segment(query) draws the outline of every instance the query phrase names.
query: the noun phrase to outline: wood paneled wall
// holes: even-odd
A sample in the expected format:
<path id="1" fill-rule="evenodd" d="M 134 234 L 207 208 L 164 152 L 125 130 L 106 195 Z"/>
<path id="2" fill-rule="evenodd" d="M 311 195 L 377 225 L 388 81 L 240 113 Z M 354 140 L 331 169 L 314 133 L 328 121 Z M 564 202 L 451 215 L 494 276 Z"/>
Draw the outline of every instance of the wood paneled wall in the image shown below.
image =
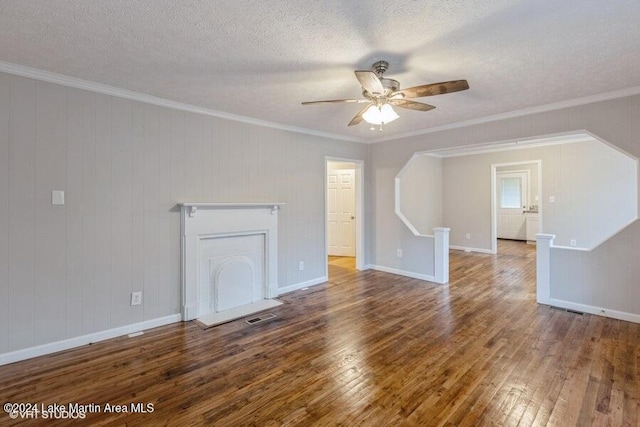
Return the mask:
<path id="1" fill-rule="evenodd" d="M 279 285 L 283 287 L 324 277 L 325 272 L 324 175 L 325 156 L 367 160 L 368 146 L 283 131 L 160 107 L 16 76 L 0 73 L 0 354 L 178 313 L 180 309 L 180 228 L 178 201 L 210 201 L 221 202 L 276 201 L 286 203 L 279 216 Z M 65 190 L 65 206 L 51 206 L 51 190 Z M 131 291 L 143 291 L 143 306 L 129 306 Z M 298 261 L 305 261 L 305 271 L 298 271 Z"/>

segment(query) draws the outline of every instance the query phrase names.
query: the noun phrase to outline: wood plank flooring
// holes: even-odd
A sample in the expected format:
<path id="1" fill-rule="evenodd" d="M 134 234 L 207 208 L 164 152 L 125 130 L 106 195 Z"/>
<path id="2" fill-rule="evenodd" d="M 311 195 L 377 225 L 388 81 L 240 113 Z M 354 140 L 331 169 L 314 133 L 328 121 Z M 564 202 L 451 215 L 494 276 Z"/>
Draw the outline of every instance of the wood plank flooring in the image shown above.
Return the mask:
<path id="1" fill-rule="evenodd" d="M 589 315 L 579 315 L 535 304 L 535 247 L 517 242 L 500 242 L 500 256 L 451 251 L 451 284 L 445 286 L 375 271 L 359 272 L 331 265 L 330 282 L 281 296 L 285 304 L 272 310 L 278 317 L 262 324 L 248 325 L 240 320 L 203 331 L 193 322 L 157 328 L 135 338 L 120 338 L 52 355 L 0 367 L 0 401 L 7 402 L 109 404 L 153 403 L 153 413 L 87 413 L 85 419 L 71 423 L 67 420 L 22 420 L 24 425 L 162 425 L 277 426 L 281 425 L 452 426 L 502 425 L 509 426 L 639 426 L 640 352 L 640 325 Z M 5 414 L 0 412 L 0 426 L 17 424 Z"/>
<path id="2" fill-rule="evenodd" d="M 355 257 L 339 256 L 328 256 L 328 265 L 335 267 L 340 267 L 345 269 L 354 270 L 355 268 Z M 335 269 L 329 273 L 335 273 Z"/>

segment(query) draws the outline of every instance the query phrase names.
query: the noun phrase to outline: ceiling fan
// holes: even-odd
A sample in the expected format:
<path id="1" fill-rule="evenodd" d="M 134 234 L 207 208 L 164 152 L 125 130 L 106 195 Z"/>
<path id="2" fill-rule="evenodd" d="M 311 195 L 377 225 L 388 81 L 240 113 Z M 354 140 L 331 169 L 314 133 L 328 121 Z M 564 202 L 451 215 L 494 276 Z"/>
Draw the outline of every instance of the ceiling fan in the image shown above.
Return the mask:
<path id="1" fill-rule="evenodd" d="M 305 105 L 328 103 L 366 103 L 367 105 L 357 113 L 350 122 L 348 126 L 358 125 L 363 120 L 373 125 L 378 125 L 381 132 L 384 124 L 391 122 L 399 117 L 392 107 L 397 107 L 419 111 L 428 111 L 434 109 L 432 105 L 410 100 L 410 98 L 417 98 L 442 94 L 465 90 L 469 88 L 468 82 L 464 80 L 458 80 L 422 85 L 400 90 L 400 83 L 396 80 L 382 77 L 389 67 L 388 61 L 378 61 L 372 65 L 372 70 L 361 70 L 355 71 L 355 75 L 362 87 L 362 93 L 365 99 L 349 99 L 314 101 L 301 103 Z"/>

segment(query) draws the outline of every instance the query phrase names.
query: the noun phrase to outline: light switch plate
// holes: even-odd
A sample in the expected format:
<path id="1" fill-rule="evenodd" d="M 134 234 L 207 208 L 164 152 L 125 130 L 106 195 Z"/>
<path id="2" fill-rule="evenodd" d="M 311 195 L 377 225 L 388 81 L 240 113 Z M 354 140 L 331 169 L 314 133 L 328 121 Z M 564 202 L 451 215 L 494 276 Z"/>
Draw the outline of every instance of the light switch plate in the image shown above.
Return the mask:
<path id="1" fill-rule="evenodd" d="M 131 306 L 140 305 L 142 304 L 142 292 L 132 292 L 131 295 Z"/>
<path id="2" fill-rule="evenodd" d="M 53 190 L 52 193 L 52 205 L 56 206 L 65 204 L 65 192 L 61 190 Z"/>

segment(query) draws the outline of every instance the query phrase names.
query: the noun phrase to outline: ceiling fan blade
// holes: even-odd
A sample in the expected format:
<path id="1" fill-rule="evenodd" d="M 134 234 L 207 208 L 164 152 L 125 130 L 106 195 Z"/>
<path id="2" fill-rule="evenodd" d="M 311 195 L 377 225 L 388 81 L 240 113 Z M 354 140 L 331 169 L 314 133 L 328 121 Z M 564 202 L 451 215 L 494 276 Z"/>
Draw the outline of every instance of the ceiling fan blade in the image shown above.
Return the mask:
<path id="1" fill-rule="evenodd" d="M 406 98 L 416 98 L 450 93 L 470 89 L 467 80 L 456 80 L 454 81 L 450 81 L 417 86 L 405 89 L 395 92 L 392 96 L 396 94 L 402 94 Z"/>
<path id="2" fill-rule="evenodd" d="M 302 102 L 302 105 L 307 105 L 323 103 L 366 103 L 370 102 L 369 100 L 365 99 L 341 99 L 339 100 L 326 100 L 318 101 Z"/>
<path id="3" fill-rule="evenodd" d="M 349 123 L 348 126 L 353 126 L 358 124 L 362 122 L 363 118 L 362 116 L 372 104 L 373 103 L 370 103 L 357 113 Z"/>
<path id="4" fill-rule="evenodd" d="M 372 71 L 355 71 L 356 78 L 357 78 L 363 88 L 371 94 L 382 95 L 384 94 L 385 90 L 380 80 L 376 74 Z"/>
<path id="5" fill-rule="evenodd" d="M 401 99 L 393 99 L 388 101 L 391 105 L 403 108 L 415 110 L 420 111 L 428 111 L 433 109 L 437 107 L 431 105 L 419 102 Z"/>

